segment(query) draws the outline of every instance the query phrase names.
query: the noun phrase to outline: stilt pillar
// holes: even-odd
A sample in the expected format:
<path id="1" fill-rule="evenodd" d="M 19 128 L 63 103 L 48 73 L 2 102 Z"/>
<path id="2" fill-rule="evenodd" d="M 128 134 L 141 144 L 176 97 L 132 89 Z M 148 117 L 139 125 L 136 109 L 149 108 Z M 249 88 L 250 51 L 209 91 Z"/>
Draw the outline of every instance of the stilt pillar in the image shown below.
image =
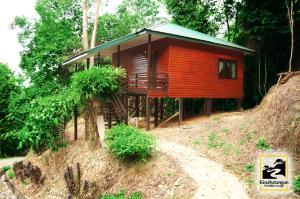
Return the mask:
<path id="1" fill-rule="evenodd" d="M 162 97 L 160 100 L 160 120 L 162 121 L 164 117 L 164 100 Z"/>
<path id="2" fill-rule="evenodd" d="M 180 98 L 179 101 L 179 125 L 181 125 L 183 120 L 183 98 Z"/>
<path id="3" fill-rule="evenodd" d="M 158 125 L 158 98 L 155 98 L 154 101 L 154 122 L 156 128 Z"/>
<path id="4" fill-rule="evenodd" d="M 146 96 L 146 130 L 149 131 L 150 129 L 150 98 Z"/>

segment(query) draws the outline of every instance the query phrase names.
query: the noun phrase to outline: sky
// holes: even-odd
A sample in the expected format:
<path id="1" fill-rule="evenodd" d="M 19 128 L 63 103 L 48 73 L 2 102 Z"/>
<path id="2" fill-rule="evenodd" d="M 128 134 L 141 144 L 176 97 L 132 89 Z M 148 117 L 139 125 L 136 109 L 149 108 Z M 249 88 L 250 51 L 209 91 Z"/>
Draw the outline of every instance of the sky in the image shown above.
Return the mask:
<path id="1" fill-rule="evenodd" d="M 10 0 L 8 1 L 2 1 L 0 5 L 0 62 L 8 64 L 8 65 L 12 70 L 16 74 L 20 73 L 21 69 L 19 68 L 20 56 L 19 54 L 22 49 L 21 45 L 18 42 L 17 36 L 18 30 L 12 30 L 8 27 L 13 21 L 16 16 L 25 16 L 32 19 L 36 17 L 36 13 L 34 8 L 36 0 Z M 113 0 L 108 4 L 104 7 L 101 8 L 100 13 L 107 12 L 114 12 L 118 5 L 120 4 L 121 0 Z"/>

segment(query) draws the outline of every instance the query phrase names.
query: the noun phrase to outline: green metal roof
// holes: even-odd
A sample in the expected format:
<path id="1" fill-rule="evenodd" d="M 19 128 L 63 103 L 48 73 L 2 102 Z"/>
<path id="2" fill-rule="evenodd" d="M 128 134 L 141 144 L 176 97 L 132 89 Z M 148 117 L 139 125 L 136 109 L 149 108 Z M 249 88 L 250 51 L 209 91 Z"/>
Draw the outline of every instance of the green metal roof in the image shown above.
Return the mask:
<path id="1" fill-rule="evenodd" d="M 149 28 L 145 28 L 139 31 L 119 38 L 97 46 L 93 48 L 78 54 L 64 62 L 63 65 L 78 61 L 110 47 L 120 45 L 137 37 L 141 35 L 150 33 L 156 35 L 164 37 L 174 38 L 183 40 L 211 45 L 226 48 L 238 50 L 247 53 L 251 53 L 255 51 L 246 47 L 221 39 L 196 31 L 171 23 L 166 24 L 159 25 Z"/>
<path id="2" fill-rule="evenodd" d="M 147 30 L 154 33 L 160 33 L 164 35 L 172 36 L 179 39 L 195 41 L 203 42 L 203 43 L 219 45 L 225 47 L 233 48 L 238 49 L 249 52 L 254 52 L 254 50 L 245 47 L 225 40 L 221 39 L 196 31 L 190 29 L 185 27 L 170 23 L 169 23 L 161 25 L 150 28 L 146 28 L 146 31 Z"/>

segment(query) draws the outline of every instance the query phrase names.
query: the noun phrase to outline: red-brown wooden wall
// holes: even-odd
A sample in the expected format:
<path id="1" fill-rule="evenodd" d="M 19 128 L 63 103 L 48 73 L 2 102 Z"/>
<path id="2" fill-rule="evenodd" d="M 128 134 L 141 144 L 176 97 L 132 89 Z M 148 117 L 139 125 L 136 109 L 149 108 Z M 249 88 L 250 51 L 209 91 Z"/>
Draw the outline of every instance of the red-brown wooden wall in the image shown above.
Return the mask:
<path id="1" fill-rule="evenodd" d="M 168 95 L 171 97 L 196 98 L 243 98 L 243 70 L 244 66 L 243 61 L 243 55 L 241 52 L 227 49 L 210 46 L 202 44 L 173 39 L 170 39 L 170 50 L 169 81 L 169 90 Z M 218 79 L 218 62 L 220 58 L 236 60 L 237 62 L 237 79 Z"/>
<path id="2" fill-rule="evenodd" d="M 169 86 L 167 92 L 157 91 L 151 91 L 147 94 L 151 97 L 201 98 L 243 98 L 243 70 L 244 66 L 243 61 L 243 53 L 238 51 L 201 44 L 174 39 L 161 39 L 152 43 L 152 54 L 156 54 L 158 57 L 158 73 L 169 73 Z M 146 53 L 147 49 L 147 45 L 145 44 L 121 52 L 121 63 L 122 67 L 126 68 L 128 74 L 136 73 L 147 72 L 147 57 Z M 235 60 L 237 61 L 237 79 L 218 79 L 218 62 L 220 58 Z M 117 55 L 113 54 L 113 64 L 116 65 L 117 61 Z"/>

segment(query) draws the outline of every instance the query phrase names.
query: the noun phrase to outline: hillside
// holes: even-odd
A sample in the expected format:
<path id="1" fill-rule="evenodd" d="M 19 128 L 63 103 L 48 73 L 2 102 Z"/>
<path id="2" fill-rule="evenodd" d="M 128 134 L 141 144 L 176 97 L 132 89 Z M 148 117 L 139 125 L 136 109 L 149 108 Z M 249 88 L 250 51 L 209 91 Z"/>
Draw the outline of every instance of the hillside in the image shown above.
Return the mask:
<path id="1" fill-rule="evenodd" d="M 255 171 L 246 171 L 246 165 L 256 166 L 257 152 L 262 151 L 256 146 L 259 139 L 264 137 L 267 145 L 274 149 L 280 148 L 288 150 L 293 154 L 294 168 L 296 174 L 300 169 L 299 141 L 300 85 L 300 75 L 289 80 L 286 84 L 272 87 L 267 95 L 259 106 L 253 109 L 241 112 L 225 113 L 214 114 L 209 117 L 203 116 L 186 120 L 182 126 L 178 127 L 176 122 L 172 123 L 166 128 L 158 128 L 149 132 L 158 137 L 159 142 L 167 141 L 184 145 L 206 159 L 213 160 L 224 166 L 227 171 L 236 175 L 247 187 L 248 195 L 252 198 L 260 198 L 255 186 Z M 177 198 L 191 198 L 196 192 L 198 187 L 211 187 L 206 179 L 196 179 L 197 183 L 192 179 L 199 174 L 188 175 L 194 172 L 187 172 L 183 163 L 179 164 L 180 160 L 160 151 L 156 152 L 148 162 L 135 165 L 125 164 L 115 159 L 102 149 L 93 150 L 89 149 L 83 140 L 84 120 L 79 118 L 79 141 L 70 141 L 70 145 L 54 153 L 47 151 L 40 155 L 30 153 L 26 158 L 25 162 L 29 162 L 40 167 L 46 178 L 44 186 L 40 187 L 13 180 L 22 193 L 31 198 L 62 198 L 66 196 L 66 189 L 63 174 L 67 166 L 75 166 L 78 161 L 83 169 L 83 178 L 91 182 L 95 187 L 97 193 L 115 193 L 124 188 L 128 193 L 138 191 L 143 193 L 144 198 L 163 198 L 169 196 Z M 65 136 L 67 140 L 72 140 L 72 120 L 67 125 Z M 219 193 L 226 192 L 226 186 L 223 191 L 223 184 L 216 185 L 211 189 L 217 189 Z M 175 143 L 173 151 L 180 150 Z M 289 197 L 297 197 L 292 192 Z M 185 161 L 195 161 L 190 158 Z M 192 165 L 193 163 L 184 162 Z"/>

